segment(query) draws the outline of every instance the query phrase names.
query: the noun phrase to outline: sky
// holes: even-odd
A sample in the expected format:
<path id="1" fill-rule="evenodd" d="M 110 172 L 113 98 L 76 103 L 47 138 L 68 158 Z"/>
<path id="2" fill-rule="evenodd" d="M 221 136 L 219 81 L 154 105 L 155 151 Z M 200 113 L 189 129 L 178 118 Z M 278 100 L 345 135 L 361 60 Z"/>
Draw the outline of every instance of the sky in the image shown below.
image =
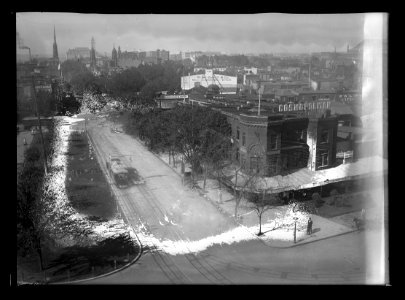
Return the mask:
<path id="1" fill-rule="evenodd" d="M 110 56 L 114 45 L 124 51 L 165 49 L 173 53 L 189 51 L 217 51 L 230 54 L 265 53 L 305 53 L 325 51 L 346 51 L 348 43 L 352 48 L 363 39 L 363 26 L 365 14 L 276 14 L 272 13 L 260 14 L 196 15 L 154 14 L 132 15 L 61 13 L 52 13 L 26 12 L 16 14 L 16 28 L 25 46 L 30 47 L 33 55 L 52 55 L 53 31 L 55 25 L 59 57 L 65 57 L 67 50 L 76 47 L 91 47 L 91 37 L 95 38 L 96 51 L 102 54 L 106 53 Z"/>

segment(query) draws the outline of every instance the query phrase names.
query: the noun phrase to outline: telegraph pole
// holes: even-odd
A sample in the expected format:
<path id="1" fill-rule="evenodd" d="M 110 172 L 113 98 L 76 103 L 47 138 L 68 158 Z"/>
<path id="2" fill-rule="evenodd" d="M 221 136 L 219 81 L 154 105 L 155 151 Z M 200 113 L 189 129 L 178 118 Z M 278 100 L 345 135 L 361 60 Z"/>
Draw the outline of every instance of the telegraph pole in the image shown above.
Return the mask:
<path id="1" fill-rule="evenodd" d="M 258 86 L 259 99 L 258 110 L 258 116 L 260 116 L 260 103 L 261 105 L 260 90 L 261 88 L 260 81 L 257 82 L 259 83 Z"/>
<path id="2" fill-rule="evenodd" d="M 44 160 L 44 164 L 45 176 L 48 172 L 47 163 L 47 158 L 46 153 L 43 136 L 40 118 L 38 107 L 36 92 L 35 85 L 34 75 L 32 74 L 31 78 L 32 78 L 33 93 L 34 103 L 35 101 L 36 113 L 37 115 L 39 128 L 41 141 L 43 153 Z"/>

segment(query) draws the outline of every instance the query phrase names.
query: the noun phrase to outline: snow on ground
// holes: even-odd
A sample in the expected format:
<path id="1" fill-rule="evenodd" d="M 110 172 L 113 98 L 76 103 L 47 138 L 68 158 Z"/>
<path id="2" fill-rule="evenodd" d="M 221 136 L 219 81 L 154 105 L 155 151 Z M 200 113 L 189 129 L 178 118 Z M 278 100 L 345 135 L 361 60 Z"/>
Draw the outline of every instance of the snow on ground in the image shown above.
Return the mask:
<path id="1" fill-rule="evenodd" d="M 126 233 L 131 230 L 121 219 L 117 219 L 106 222 L 98 222 L 90 221 L 83 215 L 74 210 L 69 203 L 66 191 L 65 184 L 67 169 L 67 158 L 65 154 L 68 149 L 68 139 L 72 131 L 71 127 L 74 123 L 85 120 L 77 117 L 56 117 L 54 143 L 54 151 L 48 162 L 49 167 L 49 173 L 45 176 L 43 186 L 44 197 L 51 197 L 53 206 L 45 217 L 50 217 L 54 212 L 68 214 L 72 220 L 78 221 L 86 227 L 91 228 L 93 232 L 93 236 L 88 237 L 90 241 L 94 242 L 99 241 L 117 234 Z M 72 246 L 77 242 L 71 237 L 60 239 L 58 241 L 61 246 Z"/>
<path id="2" fill-rule="evenodd" d="M 266 241 L 270 241 L 274 240 L 278 241 L 291 242 L 293 241 L 293 229 L 287 228 L 279 229 L 272 231 L 274 228 L 274 222 L 269 222 L 262 225 L 262 232 L 266 233 L 259 238 L 255 235 L 259 230 L 259 225 L 248 227 L 244 226 L 240 226 L 233 229 L 217 235 L 211 236 L 195 241 L 186 240 L 174 241 L 166 239 L 159 239 L 148 232 L 143 224 L 137 229 L 134 230 L 144 246 L 155 247 L 159 250 L 172 255 L 177 255 L 201 252 L 214 245 L 228 245 L 244 241 L 248 241 L 258 239 L 262 239 Z M 297 240 L 302 238 L 306 235 L 306 231 L 301 229 L 300 232 L 297 228 Z"/>

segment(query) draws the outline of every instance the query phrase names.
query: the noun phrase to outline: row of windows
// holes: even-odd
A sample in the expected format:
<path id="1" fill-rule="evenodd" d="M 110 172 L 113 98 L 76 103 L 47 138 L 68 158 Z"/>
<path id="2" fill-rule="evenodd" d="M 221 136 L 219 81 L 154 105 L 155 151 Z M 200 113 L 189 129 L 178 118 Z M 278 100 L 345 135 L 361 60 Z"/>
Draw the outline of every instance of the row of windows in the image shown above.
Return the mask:
<path id="1" fill-rule="evenodd" d="M 281 157 L 278 155 L 270 155 L 269 158 L 269 162 L 268 169 L 269 175 L 273 175 L 277 173 L 277 162 Z M 319 153 L 318 164 L 319 167 L 325 167 L 329 165 L 329 151 L 323 151 Z M 250 170 L 259 172 L 261 164 L 261 157 L 250 157 Z M 296 159 L 292 159 L 290 162 L 287 158 L 283 160 L 283 165 L 288 168 L 289 163 L 293 164 L 289 167 L 295 167 L 299 166 L 298 164 L 301 160 L 300 158 Z M 241 162 L 241 166 L 244 170 L 246 167 L 246 158 L 242 156 Z M 239 160 L 239 151 L 237 151 L 236 159 Z"/>
<path id="2" fill-rule="evenodd" d="M 277 149 L 278 145 L 277 139 L 277 135 L 276 134 L 272 134 L 271 136 L 270 134 L 270 149 L 273 150 Z M 245 146 L 246 144 L 246 133 L 244 132 L 242 132 L 242 146 Z M 240 138 L 240 133 L 239 128 L 237 128 L 236 137 L 237 140 L 241 139 Z"/>
<path id="3" fill-rule="evenodd" d="M 303 103 L 297 104 L 289 104 L 279 105 L 279 111 L 289 111 L 306 110 L 306 109 L 310 110 L 325 109 L 329 109 L 330 107 L 330 101 L 327 101 L 323 102 L 312 102 L 301 104 Z"/>

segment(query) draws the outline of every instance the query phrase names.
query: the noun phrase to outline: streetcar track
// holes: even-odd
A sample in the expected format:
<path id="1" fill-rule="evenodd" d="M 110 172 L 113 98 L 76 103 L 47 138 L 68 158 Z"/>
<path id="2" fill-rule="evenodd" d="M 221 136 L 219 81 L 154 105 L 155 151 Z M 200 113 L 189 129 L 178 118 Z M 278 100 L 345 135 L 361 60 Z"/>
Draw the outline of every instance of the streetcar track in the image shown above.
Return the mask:
<path id="1" fill-rule="evenodd" d="M 284 271 L 279 271 L 248 266 L 237 262 L 226 262 L 218 257 L 211 255 L 197 257 L 195 254 L 191 252 L 183 255 L 187 260 L 204 278 L 213 283 L 230 284 L 233 283 L 212 266 L 208 261 L 216 265 L 226 268 L 230 266 L 235 269 L 242 272 L 255 275 L 259 274 L 270 279 L 278 279 L 295 280 L 307 282 L 311 281 L 320 283 L 335 280 L 352 281 L 357 279 L 362 280 L 366 272 L 358 271 L 349 271 L 334 273 L 300 273 Z M 160 220 L 158 216 L 160 213 L 162 217 L 166 215 L 156 202 L 159 202 L 153 192 L 148 190 L 148 183 L 141 185 L 136 185 L 138 193 L 134 192 L 129 192 L 124 196 L 122 191 L 118 189 L 112 184 L 111 187 L 115 194 L 128 201 L 116 201 L 130 211 L 136 211 L 139 217 L 146 208 L 142 209 L 133 201 L 128 196 L 133 195 L 142 196 L 152 209 L 153 215 L 157 220 Z M 192 282 L 178 267 L 170 256 L 165 251 L 161 252 L 159 248 L 155 243 L 151 241 L 154 247 L 150 251 L 154 261 L 171 283 L 183 283 L 186 281 Z M 110 145 L 110 147 L 116 151 L 112 152 L 120 156 L 119 151 L 105 133 L 101 132 L 97 132 L 102 141 L 107 141 Z M 169 226 L 167 229 L 181 239 L 179 232 Z M 90 137 L 90 139 L 98 155 L 103 160 L 98 148 Z M 133 221 L 129 222 L 126 218 L 125 214 L 122 215 L 132 227 Z M 100 163 L 103 170 L 105 169 L 105 164 Z M 144 227 L 149 225 L 141 223 Z M 108 177 L 108 171 L 104 174 Z M 94 127 L 92 132 L 94 135 Z M 129 217 L 133 220 L 132 216 Z"/>
<path id="2" fill-rule="evenodd" d="M 155 262 L 162 271 L 165 276 L 173 283 L 184 283 L 185 279 L 190 281 L 177 267 L 175 264 L 169 265 L 166 259 L 170 259 L 165 252 L 165 259 L 159 251 L 154 251 L 152 250 L 154 254 L 160 258 L 161 263 L 158 262 L 156 257 L 153 254 L 152 257 Z M 99 145 L 96 144 L 91 137 L 89 138 L 101 161 L 104 158 L 100 154 Z M 137 209 L 135 211 L 139 212 L 141 211 L 136 204 L 132 201 L 119 201 L 117 196 L 119 202 L 127 208 L 130 203 Z M 110 186 L 115 193 L 123 198 L 127 198 L 128 197 L 123 197 L 122 192 L 113 185 Z M 162 262 L 166 268 L 173 276 L 168 275 L 170 274 L 163 269 Z M 105 163 L 100 163 L 102 169 L 105 170 Z M 159 249 L 156 244 L 152 243 L 155 249 Z M 106 170 L 104 175 L 108 177 L 108 173 Z M 127 221 L 132 227 L 132 225 L 127 219 Z M 101 138 L 103 134 L 99 134 Z M 173 270 L 174 267 L 177 270 Z M 177 274 L 181 272 L 181 275 Z M 113 145 L 111 146 L 116 148 Z M 175 278 L 173 280 L 174 275 Z M 102 139 L 105 140 L 107 139 Z"/>
<path id="3" fill-rule="evenodd" d="M 229 283 L 233 283 L 219 272 L 205 260 L 204 261 L 213 271 L 213 272 L 208 269 L 194 254 L 186 254 L 185 257 L 196 270 L 205 278 L 212 283 L 231 284 Z M 136 186 L 139 191 L 143 194 L 144 198 L 150 201 L 146 201 L 151 207 L 154 212 L 159 212 L 163 218 L 166 214 L 156 203 L 157 200 L 155 195 L 145 187 L 146 184 Z M 180 239 L 181 238 L 178 232 L 172 228 L 168 229 L 173 233 Z M 115 152 L 119 153 L 114 145 L 110 143 L 112 148 L 116 150 Z M 131 201 L 130 201 L 132 205 L 138 206 Z M 124 162 L 126 162 L 126 157 L 123 158 Z M 107 140 L 106 138 L 103 139 Z"/>

